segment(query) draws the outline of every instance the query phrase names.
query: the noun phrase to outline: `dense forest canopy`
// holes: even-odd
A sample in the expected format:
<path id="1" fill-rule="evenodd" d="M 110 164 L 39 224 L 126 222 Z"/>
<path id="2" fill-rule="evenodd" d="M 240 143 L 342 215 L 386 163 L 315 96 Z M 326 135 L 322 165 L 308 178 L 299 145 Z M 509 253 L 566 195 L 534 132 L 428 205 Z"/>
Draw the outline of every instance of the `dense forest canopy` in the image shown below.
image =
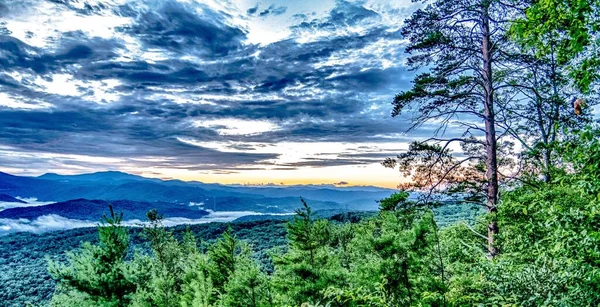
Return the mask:
<path id="1" fill-rule="evenodd" d="M 253 247 L 229 230 L 211 244 L 199 242 L 191 229 L 180 237 L 161 225 L 161 212 L 149 211 L 147 216 L 151 224 L 141 231 L 149 249 L 130 253 L 131 236 L 119 213 L 111 210 L 98 228 L 98 240 L 67 254 L 67 261 L 49 260 L 48 270 L 57 284 L 50 306 L 494 306 L 595 306 L 600 305 L 600 129 L 594 120 L 598 80 L 599 0 L 536 0 L 528 1 L 472 0 L 450 1 L 427 1 L 405 21 L 401 31 L 407 41 L 408 63 L 419 71 L 411 89 L 399 93 L 392 101 L 392 116 L 411 119 L 414 129 L 431 122 L 440 126 L 428 139 L 413 143 L 408 151 L 383 161 L 384 166 L 398 169 L 412 180 L 398 192 L 380 201 L 378 215 L 355 222 L 317 218 L 308 201 L 300 200 L 296 216 L 286 224 L 286 247 L 268 251 L 269 267 L 254 257 Z M 475 219 L 442 225 L 436 215 L 446 206 L 458 203 L 486 210 Z M 421 192 L 416 200 L 408 196 L 414 191 Z"/>

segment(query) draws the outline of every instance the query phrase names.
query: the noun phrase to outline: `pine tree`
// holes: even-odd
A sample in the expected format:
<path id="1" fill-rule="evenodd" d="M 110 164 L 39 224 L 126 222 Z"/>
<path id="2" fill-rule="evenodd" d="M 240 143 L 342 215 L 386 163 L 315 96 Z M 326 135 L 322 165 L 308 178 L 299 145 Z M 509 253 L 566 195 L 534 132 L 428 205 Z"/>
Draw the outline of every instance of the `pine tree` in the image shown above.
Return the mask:
<path id="1" fill-rule="evenodd" d="M 127 228 L 121 225 L 122 219 L 122 214 L 116 214 L 110 205 L 110 216 L 103 216 L 102 225 L 98 227 L 99 239 L 98 245 L 85 243 L 80 251 L 68 254 L 68 266 L 53 261 L 49 261 L 49 271 L 51 275 L 57 282 L 59 289 L 53 299 L 52 304 L 57 306 L 68 305 L 76 305 L 82 302 L 94 306 L 127 306 L 131 296 L 136 290 L 136 285 L 133 281 L 132 267 L 124 261 L 129 247 L 129 237 Z"/>
<path id="2" fill-rule="evenodd" d="M 327 220 L 315 219 L 312 210 L 305 200 L 301 198 L 303 207 L 297 210 L 294 219 L 287 224 L 288 234 L 288 252 L 283 255 L 273 257 L 276 271 L 273 283 L 280 293 L 286 293 L 280 300 L 279 304 L 300 305 L 304 303 L 316 303 L 321 297 L 322 293 L 327 287 L 345 282 L 341 274 L 341 262 L 332 254 L 330 245 L 332 238 L 331 225 Z"/>
<path id="3" fill-rule="evenodd" d="M 251 256 L 251 250 L 247 245 L 243 245 L 240 254 L 236 256 L 235 266 L 235 270 L 229 277 L 224 289 L 223 304 L 229 307 L 259 307 L 274 306 L 272 300 L 272 291 L 269 280 L 265 273 L 261 271 L 255 260 Z"/>
<path id="4" fill-rule="evenodd" d="M 426 174 L 420 175 L 431 189 L 447 185 L 443 182 L 449 177 L 460 179 L 460 172 L 474 173 L 478 170 L 483 171 L 485 204 L 491 218 L 488 226 L 487 245 L 489 256 L 493 257 L 499 253 L 493 240 L 499 229 L 494 217 L 497 211 L 499 188 L 499 152 L 498 139 L 506 133 L 497 133 L 498 91 L 503 83 L 503 65 L 507 59 L 502 50 L 507 41 L 506 31 L 508 19 L 514 14 L 512 4 L 494 0 L 479 0 L 451 1 L 440 0 L 429 3 L 425 8 L 418 10 L 407 20 L 402 28 L 403 35 L 409 42 L 405 50 L 410 54 L 408 64 L 415 68 L 429 68 L 426 72 L 420 73 L 414 80 L 413 89 L 399 93 L 394 99 L 392 117 L 408 112 L 413 118 L 412 130 L 433 121 L 438 127 L 433 138 L 412 145 L 411 152 L 386 162 L 386 166 L 406 165 L 405 171 L 412 174 L 415 169 Z M 452 143 L 461 144 L 466 157 L 453 160 L 448 149 Z M 446 138 L 440 137 L 449 125 L 463 130 L 462 136 Z M 430 165 L 403 163 L 404 158 L 414 159 L 415 155 Z M 428 175 L 438 171 L 436 176 Z M 475 176 L 475 181 L 479 181 L 479 176 Z M 435 182 L 429 178 L 439 178 Z"/>
<path id="5" fill-rule="evenodd" d="M 314 216 L 310 207 L 302 197 L 301 199 L 303 208 L 296 210 L 296 215 L 292 221 L 287 224 L 288 238 L 292 246 L 299 250 L 307 253 L 310 261 L 308 262 L 313 266 L 315 262 L 315 250 L 319 247 L 320 243 L 317 239 L 317 233 L 315 233 L 314 222 Z"/>
<path id="6" fill-rule="evenodd" d="M 216 290 L 223 293 L 226 284 L 230 277 L 235 271 L 237 258 L 236 258 L 237 254 L 241 252 L 241 246 L 234 233 L 233 235 L 230 227 L 226 232 L 223 233 L 222 237 L 209 247 L 208 255 L 210 259 L 209 268 L 211 279 Z"/>
<path id="7" fill-rule="evenodd" d="M 134 296 L 133 306 L 159 306 L 164 307 L 179 306 L 185 302 L 196 301 L 202 301 L 206 297 L 213 297 L 213 293 L 209 292 L 199 296 L 194 293 L 186 293 L 187 290 L 200 288 L 213 289 L 206 277 L 207 271 L 204 256 L 198 250 L 194 235 L 188 230 L 184 233 L 181 241 L 176 239 L 172 231 L 165 229 L 162 225 L 162 216 L 155 210 L 150 210 L 147 215 L 151 225 L 145 228 L 142 235 L 149 240 L 152 251 L 151 257 L 143 257 L 135 258 L 134 261 L 142 262 L 139 275 L 145 275 L 145 279 L 139 281 L 139 287 Z"/>

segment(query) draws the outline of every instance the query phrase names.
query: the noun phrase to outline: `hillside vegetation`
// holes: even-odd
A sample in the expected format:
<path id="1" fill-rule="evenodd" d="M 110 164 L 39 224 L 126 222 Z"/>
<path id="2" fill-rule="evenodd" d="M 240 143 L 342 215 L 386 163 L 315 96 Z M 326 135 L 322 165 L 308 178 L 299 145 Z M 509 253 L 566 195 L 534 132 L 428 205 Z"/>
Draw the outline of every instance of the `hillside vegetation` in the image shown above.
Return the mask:
<path id="1" fill-rule="evenodd" d="M 23 306 L 27 303 L 44 306 L 51 300 L 55 288 L 55 283 L 48 272 L 48 258 L 61 262 L 66 260 L 65 252 L 79 248 L 83 242 L 98 243 L 98 234 L 96 228 L 79 228 L 74 230 L 52 232 L 37 234 L 23 232 L 0 237 L 0 298 L 1 306 Z M 214 223 L 174 227 L 170 228 L 176 237 L 181 238 L 182 234 L 188 229 L 193 232 L 199 243 L 199 247 L 203 249 L 230 228 L 237 237 L 251 245 L 255 251 L 254 257 L 266 267 L 270 264 L 268 257 L 268 252 L 272 247 L 285 246 L 285 229 L 283 221 L 272 220 L 264 221 L 233 223 L 229 224 L 221 223 Z M 131 238 L 131 242 L 127 257 L 131 257 L 134 251 L 144 252 L 149 250 L 148 244 L 140 236 L 141 230 L 137 228 L 129 228 L 128 232 Z"/>
<path id="2" fill-rule="evenodd" d="M 37 234 L 22 232 L 0 237 L 0 270 L 4 273 L 0 274 L 0 300 L 7 306 L 23 306 L 26 302 L 44 306 L 50 301 L 55 289 L 55 281 L 51 278 L 47 266 L 49 258 L 63 263 L 67 260 L 66 253 L 80 248 L 82 243 L 98 244 L 98 236 L 96 228 L 80 228 L 66 231 L 59 231 Z M 242 241 L 252 247 L 252 256 L 264 272 L 272 273 L 274 269 L 271 252 L 286 250 L 287 245 L 285 222 L 294 218 L 294 216 L 280 216 L 261 215 L 238 218 L 234 223 L 213 223 L 193 225 L 184 225 L 166 228 L 181 240 L 184 232 L 188 230 L 195 236 L 200 250 L 206 250 L 208 246 L 229 229 Z M 453 204 L 435 209 L 436 217 L 440 224 L 450 224 L 460 221 L 473 221 L 482 210 L 474 210 L 469 206 Z M 331 211 L 314 211 L 314 218 L 324 218 L 335 224 L 346 223 L 356 223 L 363 219 L 370 218 L 378 214 L 374 212 L 357 212 L 341 213 L 337 210 Z M 126 257 L 130 259 L 135 251 L 146 254 L 150 253 L 150 247 L 140 228 L 127 228 L 131 241 Z M 108 205 L 102 211 L 108 214 Z"/>
<path id="3" fill-rule="evenodd" d="M 483 234 L 491 214 L 481 215 L 477 223 L 456 222 L 443 228 L 438 227 L 432 209 L 445 204 L 410 201 L 406 192 L 399 192 L 381 201 L 378 215 L 354 223 L 316 218 L 307 202 L 286 225 L 267 222 L 255 222 L 276 229 L 280 240 L 272 241 L 276 236 L 266 233 L 252 242 L 274 246 L 286 246 L 257 256 L 252 253 L 258 248 L 242 240 L 250 233 L 257 235 L 255 228 L 245 233 L 229 229 L 210 243 L 200 240 L 195 228 L 181 232 L 160 227 L 161 217 L 155 210 L 147 213 L 152 225 L 142 230 L 140 236 L 149 246 L 148 252 L 130 253 L 131 233 L 120 225 L 121 217 L 113 212 L 98 229 L 99 240 L 68 254 L 66 263 L 49 262 L 50 275 L 59 283 L 51 301 L 52 306 L 475 306 L 594 306 L 600 303 L 600 232 L 600 203 L 597 196 L 600 191 L 600 132 L 586 130 L 578 139 L 563 146 L 559 151 L 572 167 L 571 172 L 555 169 L 549 182 L 530 179 L 527 185 L 517 185 L 503 193 L 496 218 L 503 231 L 498 234 L 496 248 L 501 252 L 490 260 Z M 287 244 L 281 239 L 286 232 Z"/>
<path id="4" fill-rule="evenodd" d="M 545 1 L 439 0 L 428 1 L 404 20 L 400 29 L 408 55 L 405 65 L 416 70 L 411 88 L 398 93 L 392 100 L 391 116 L 405 116 L 410 130 L 431 131 L 431 138 L 418 138 L 407 150 L 382 162 L 384 166 L 399 170 L 406 178 L 399 191 L 379 201 L 379 214 L 352 224 L 315 217 L 308 200 L 286 226 L 286 247 L 253 258 L 253 248 L 230 230 L 211 244 L 200 243 L 192 230 L 180 236 L 163 226 L 160 211 L 148 212 L 149 225 L 142 232 L 147 252 L 130 253 L 131 237 L 119 214 L 112 212 L 98 229 L 99 239 L 68 254 L 66 262 L 50 261 L 48 270 L 57 284 L 50 306 L 468 306 L 600 306 L 600 131 L 597 124 L 598 57 L 600 1 L 549 0 Z M 454 204 L 473 206 L 486 211 L 475 220 L 442 222 L 437 212 Z M 188 186 L 165 194 L 149 193 L 141 197 L 191 196 Z M 408 196 L 420 192 L 415 200 Z"/>
<path id="5" fill-rule="evenodd" d="M 111 208 L 96 230 L 79 230 L 63 243 L 62 251 L 76 246 L 80 240 L 89 241 L 64 254 L 56 252 L 47 261 L 48 274 L 32 283 L 41 266 L 35 248 L 1 254 L 10 273 L 24 278 L 3 280 L 6 300 L 17 305 L 33 296 L 37 303 L 58 307 L 191 306 L 211 307 L 324 306 L 334 307 L 459 306 L 600 306 L 600 130 L 597 122 L 600 30 L 600 0 L 535 0 L 527 1 L 469 0 L 457 1 L 435 0 L 422 3 L 399 27 L 407 57 L 404 65 L 415 70 L 412 87 L 397 94 L 392 101 L 391 116 L 405 117 L 411 131 L 431 134 L 430 139 L 417 134 L 407 150 L 382 162 L 385 167 L 399 170 L 406 179 L 393 194 L 386 190 L 366 191 L 381 195 L 376 214 L 359 219 L 348 216 L 320 217 L 314 211 L 336 209 L 362 201 L 356 194 L 339 201 L 308 187 L 300 209 L 286 222 L 257 221 L 227 225 L 192 226 L 188 229 L 163 227 L 166 220 L 159 210 L 148 210 L 146 227 L 133 230 L 125 226 L 122 213 Z M 283 213 L 298 208 L 298 199 L 285 194 L 289 191 L 267 188 L 263 195 L 252 189 L 240 193 L 224 188 L 193 183 L 142 181 L 118 173 L 119 181 L 99 183 L 90 176 L 69 178 L 49 174 L 43 178 L 19 178 L 0 173 L 0 191 L 65 201 L 81 194 L 107 200 L 198 202 L 211 200 L 233 210 L 278 207 Z M 10 235 L 2 248 L 12 249 L 28 236 Z M 49 250 L 55 234 L 33 240 Z M 29 254 L 35 255 L 35 266 L 27 268 Z M 38 293 L 34 283 L 45 285 Z"/>
<path id="6" fill-rule="evenodd" d="M 208 211 L 185 205 L 181 205 L 163 202 L 156 202 L 152 203 L 131 201 L 122 200 L 112 201 L 77 199 L 42 206 L 30 207 L 23 207 L 11 208 L 0 211 L 0 218 L 21 219 L 27 219 L 32 220 L 45 215 L 55 214 L 65 218 L 83 220 L 89 220 L 98 221 L 102 216 L 110 204 L 117 210 L 122 213 L 130 219 L 136 219 L 141 220 L 145 219 L 146 213 L 151 207 L 165 213 L 165 217 L 185 217 L 191 219 L 198 219 L 208 215 Z"/>

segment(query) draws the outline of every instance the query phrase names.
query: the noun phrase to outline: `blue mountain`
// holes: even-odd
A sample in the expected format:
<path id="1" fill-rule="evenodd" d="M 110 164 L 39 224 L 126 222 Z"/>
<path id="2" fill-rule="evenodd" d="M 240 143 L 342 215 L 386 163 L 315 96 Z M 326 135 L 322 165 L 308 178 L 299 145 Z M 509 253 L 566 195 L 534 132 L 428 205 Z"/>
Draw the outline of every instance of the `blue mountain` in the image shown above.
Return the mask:
<path id="1" fill-rule="evenodd" d="M 300 206 L 299 197 L 304 197 L 314 209 L 363 210 L 373 210 L 377 208 L 376 200 L 389 196 L 394 190 L 372 187 L 349 187 L 339 188 L 331 185 L 281 186 L 251 186 L 208 184 L 200 182 L 188 182 L 177 180 L 163 180 L 143 177 L 116 171 L 108 171 L 88 174 L 70 175 L 47 174 L 37 177 L 16 176 L 0 172 L 0 192 L 8 195 L 24 197 L 34 197 L 41 201 L 51 201 L 64 202 L 75 199 L 93 199 L 109 201 L 124 200 L 143 202 L 162 202 L 187 205 L 191 203 L 197 203 L 202 207 L 216 211 L 253 211 L 265 213 L 274 213 L 291 212 Z"/>
<path id="2" fill-rule="evenodd" d="M 42 179 L 62 181 L 64 182 L 75 181 L 97 182 L 104 183 L 116 183 L 126 181 L 137 181 L 141 180 L 150 181 L 160 181 L 159 179 L 155 179 L 147 178 L 122 172 L 116 171 L 107 171 L 103 172 L 100 172 L 84 174 L 72 175 L 61 175 L 53 173 L 49 173 L 42 175 L 36 178 Z"/>
<path id="3" fill-rule="evenodd" d="M 115 211 L 123 214 L 124 219 L 129 220 L 133 219 L 146 220 L 146 214 L 149 210 L 154 209 L 158 210 L 165 218 L 170 217 L 184 217 L 192 219 L 198 219 L 208 215 L 208 212 L 197 207 L 191 207 L 187 205 L 180 205 L 163 202 L 140 202 L 125 200 L 110 201 L 98 200 L 76 199 L 69 201 L 34 207 L 23 207 L 11 208 L 0 211 L 0 218 L 17 219 L 23 218 L 33 220 L 41 216 L 53 214 L 67 218 L 81 220 L 98 221 L 109 212 L 109 205 L 112 205 Z"/>
<path id="4" fill-rule="evenodd" d="M 0 194 L 0 202 L 4 202 L 19 203 L 26 204 L 26 202 L 15 198 L 9 195 L 5 194 Z"/>

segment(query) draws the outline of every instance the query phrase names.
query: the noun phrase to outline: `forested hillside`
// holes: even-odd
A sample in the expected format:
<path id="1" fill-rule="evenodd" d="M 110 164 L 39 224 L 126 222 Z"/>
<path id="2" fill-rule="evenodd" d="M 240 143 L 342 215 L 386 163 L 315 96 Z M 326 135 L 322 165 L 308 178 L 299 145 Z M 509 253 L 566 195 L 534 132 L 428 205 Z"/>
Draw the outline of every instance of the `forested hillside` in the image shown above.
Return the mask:
<path id="1" fill-rule="evenodd" d="M 392 102 L 392 116 L 411 121 L 409 131 L 431 132 L 430 138 L 418 138 L 407 150 L 385 160 L 382 165 L 399 170 L 407 178 L 400 186 L 401 190 L 380 201 L 378 214 L 355 223 L 333 221 L 315 216 L 308 201 L 285 226 L 287 242 L 284 249 L 270 253 L 266 262 L 253 257 L 253 249 L 232 231 L 227 231 L 209 246 L 201 243 L 193 231 L 180 235 L 162 226 L 160 212 L 148 212 L 151 225 L 141 231 L 149 252 L 130 254 L 131 238 L 118 213 L 111 214 L 98 229 L 99 242 L 85 245 L 67 256 L 67 262 L 49 262 L 49 272 L 58 285 L 50 303 L 54 306 L 596 306 L 600 305 L 600 131 L 597 124 L 598 48 L 600 2 L 595 0 L 509 1 L 480 0 L 464 1 L 427 1 L 404 21 L 400 31 L 405 42 L 406 64 L 417 71 L 410 89 L 397 93 Z M 453 204 L 473 206 L 486 212 L 470 220 L 443 223 L 438 214 Z M 409 198 L 409 192 L 419 192 L 419 198 Z"/>
<path id="2" fill-rule="evenodd" d="M 128 230 L 120 225 L 121 217 L 114 213 L 98 228 L 99 242 L 88 244 L 68 255 L 68 263 L 50 262 L 49 271 L 59 284 L 52 298 L 52 306 L 308 306 L 454 306 L 493 305 L 516 306 L 595 306 L 600 300 L 598 285 L 600 280 L 598 231 L 600 206 L 597 195 L 600 188 L 600 132 L 587 131 L 558 150 L 574 169 L 568 173 L 558 169 L 550 172 L 554 179 L 548 182 L 529 178 L 527 186 L 516 186 L 504 192 L 495 219 L 502 231 L 497 234 L 495 246 L 499 252 L 493 258 L 489 257 L 484 231 L 490 219 L 489 213 L 481 216 L 475 224 L 459 221 L 439 228 L 434 209 L 445 204 L 410 201 L 406 192 L 399 192 L 380 202 L 380 213 L 352 224 L 341 218 L 329 220 L 316 217 L 307 203 L 289 223 L 255 222 L 255 228 L 240 230 L 240 225 L 232 224 L 235 231 L 227 231 L 210 244 L 197 239 L 211 237 L 209 227 L 199 233 L 198 225 L 183 233 L 161 227 L 161 216 L 154 210 L 147 216 L 153 224 L 141 231 L 134 241 Z M 130 253 L 130 246 L 140 238 L 149 245 L 148 253 Z M 260 245 L 286 247 L 270 252 L 252 256 Z M 216 232 L 220 234 L 227 226 L 221 224 Z M 254 247 L 241 240 L 251 238 Z"/>
<path id="3" fill-rule="evenodd" d="M 117 210 L 122 213 L 130 219 L 144 220 L 147 211 L 151 209 L 156 209 L 161 211 L 167 217 L 185 217 L 191 219 L 198 219 L 208 215 L 207 211 L 192 206 L 162 202 L 155 202 L 151 203 L 122 200 L 112 201 L 77 199 L 42 206 L 30 207 L 23 207 L 11 208 L 0 211 L 0 219 L 24 219 L 33 220 L 45 215 L 55 214 L 65 218 L 92 221 L 98 221 L 103 216 L 110 203 Z"/>
<path id="4" fill-rule="evenodd" d="M 74 230 L 52 232 L 41 234 L 35 234 L 23 232 L 0 237 L 0 284 L 0 296 L 1 306 L 23 306 L 28 302 L 42 305 L 46 305 L 53 295 L 55 284 L 48 272 L 47 267 L 48 259 L 64 261 L 66 252 L 79 248 L 83 242 L 98 243 L 98 234 L 96 228 L 79 228 Z M 185 226 L 178 226 L 171 229 L 177 238 L 181 238 L 182 234 L 188 229 L 194 233 L 201 249 L 205 249 L 207 245 L 220 236 L 229 228 L 242 240 L 253 246 L 254 257 L 265 268 L 272 267 L 271 262 L 268 258 L 268 253 L 271 248 L 285 246 L 285 231 L 284 222 L 276 220 L 234 223 L 214 223 Z M 140 235 L 140 228 L 130 228 L 131 245 L 128 251 L 128 257 L 132 256 L 135 250 L 143 251 L 149 249 L 148 245 Z"/>
<path id="5" fill-rule="evenodd" d="M 21 306 L 27 302 L 44 305 L 49 302 L 54 292 L 55 283 L 48 272 L 47 265 L 48 259 L 66 261 L 66 252 L 78 249 L 83 242 L 98 243 L 97 228 L 79 228 L 66 231 L 57 231 L 39 234 L 22 232 L 0 237 L 0 270 L 4 273 L 0 274 L 0 300 L 8 306 Z M 293 218 L 293 216 L 277 216 L 261 215 L 259 216 L 245 216 L 232 223 L 214 223 L 178 226 L 169 228 L 177 238 L 181 238 L 184 232 L 188 229 L 194 234 L 200 249 L 204 250 L 230 227 L 237 238 L 252 246 L 252 256 L 265 272 L 273 272 L 273 262 L 270 256 L 274 248 L 286 249 L 286 234 L 285 223 Z M 458 221 L 473 222 L 482 211 L 467 205 L 451 204 L 434 209 L 439 224 L 448 225 Z M 316 211 L 313 216 L 326 219 L 334 223 L 356 223 L 363 219 L 375 216 L 377 212 L 358 212 L 338 213 L 338 210 L 330 211 Z M 150 247 L 142 235 L 143 230 L 139 228 L 128 228 L 131 241 L 126 257 L 131 259 L 134 251 L 149 252 Z M 108 214 L 108 204 L 103 210 L 104 214 Z"/>
<path id="6" fill-rule="evenodd" d="M 15 233 L 0 238 L 0 306 L 97 307 L 251 307 L 600 306 L 600 0 L 444 0 L 414 1 L 409 7 L 392 7 L 392 2 L 338 0 L 324 17 L 298 11 L 288 19 L 297 21 L 283 40 L 250 43 L 248 20 L 284 16 L 288 6 L 249 7 L 242 10 L 241 25 L 229 22 L 229 8 L 195 2 L 195 9 L 174 1 L 141 10 L 126 5 L 80 8 L 65 0 L 61 5 L 90 14 L 111 12 L 133 18 L 97 45 L 112 46 L 103 56 L 80 44 L 63 55 L 55 52 L 44 69 L 29 62 L 36 50 L 12 37 L 7 44 L 15 56 L 1 65 L 30 70 L 71 69 L 86 78 L 117 77 L 116 89 L 128 92 L 122 100 L 72 112 L 77 104 L 69 99 L 39 94 L 25 104 L 3 95 L 8 108 L 52 110 L 31 119 L 63 114 L 54 124 L 69 132 L 63 134 L 48 125 L 27 125 L 8 119 L 9 146 L 0 143 L 0 150 L 25 172 L 19 157 L 38 163 L 33 152 L 47 146 L 45 154 L 56 165 L 84 168 L 81 158 L 128 167 L 138 165 L 148 172 L 170 170 L 171 174 L 264 178 L 273 173 L 290 182 L 318 182 L 335 172 L 358 179 L 380 165 L 382 171 L 398 171 L 399 189 L 353 186 L 342 177 L 330 186 L 292 186 L 270 183 L 260 187 L 151 179 L 119 172 L 31 177 L 0 174 L 0 201 L 6 201 L 0 219 L 26 222 L 58 212 L 79 220 L 103 212 L 97 227 L 42 234 Z M 167 227 L 172 214 L 203 218 L 213 206 L 211 211 L 256 211 L 234 223 Z M 118 45 L 137 42 L 144 61 L 132 62 Z M 380 97 L 389 97 L 391 116 L 399 127 L 381 119 Z M 32 89 L 18 88 L 47 77 L 13 79 L 20 94 Z M 27 207 L 20 198 L 33 197 L 58 203 Z M 97 136 L 111 151 L 97 157 Z M 129 217 L 146 220 L 132 229 Z M 69 144 L 67 153 L 55 153 L 63 142 Z M 9 152 L 28 142 L 20 156 Z M 0 34 L 12 32 L 0 22 Z M 83 129 L 95 117 L 96 126 Z M 263 220 L 294 212 L 278 220 Z M 391 79 L 399 85 L 391 93 Z"/>

